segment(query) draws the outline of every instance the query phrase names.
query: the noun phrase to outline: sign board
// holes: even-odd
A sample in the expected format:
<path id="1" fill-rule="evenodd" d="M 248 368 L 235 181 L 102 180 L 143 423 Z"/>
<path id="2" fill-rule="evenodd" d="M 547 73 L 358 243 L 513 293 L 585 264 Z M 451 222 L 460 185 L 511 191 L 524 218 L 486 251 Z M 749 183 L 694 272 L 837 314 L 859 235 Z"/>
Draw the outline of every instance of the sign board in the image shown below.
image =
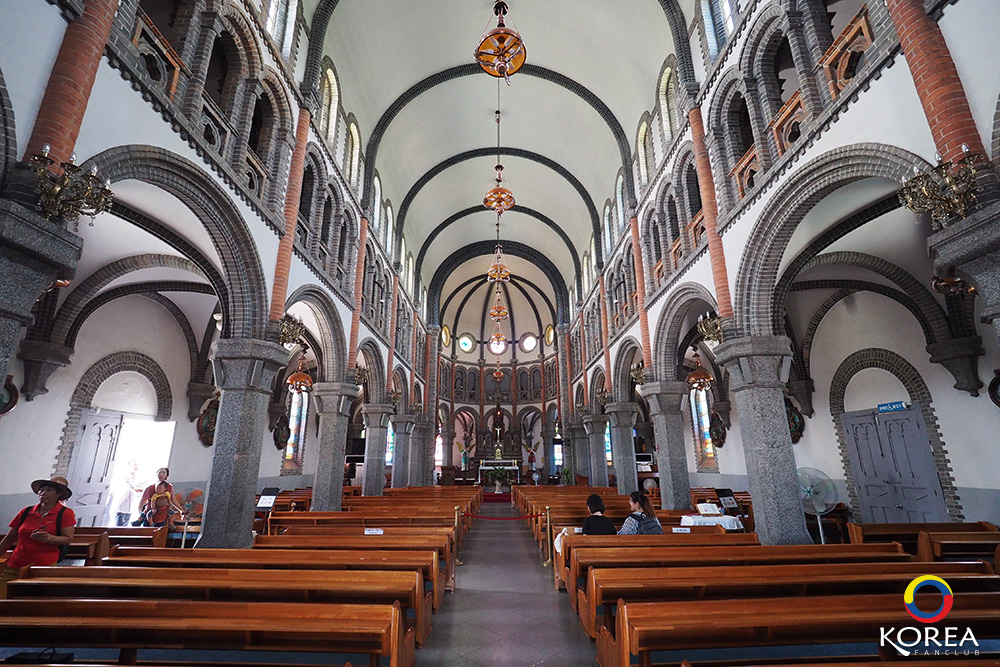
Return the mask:
<path id="1" fill-rule="evenodd" d="M 716 488 L 716 494 L 722 507 L 727 510 L 732 509 L 738 510 L 739 506 L 731 489 L 721 488 Z"/>
<path id="2" fill-rule="evenodd" d="M 672 527 L 671 533 L 691 533 L 691 531 L 690 527 Z"/>
<path id="3" fill-rule="evenodd" d="M 879 413 L 884 413 L 904 410 L 908 407 L 907 403 L 899 401 L 900 402 L 895 402 L 880 404 L 877 407 Z"/>
<path id="4" fill-rule="evenodd" d="M 385 531 L 381 528 L 364 528 L 364 535 L 383 535 Z"/>
<path id="5" fill-rule="evenodd" d="M 582 534 L 583 530 L 583 528 L 581 527 L 575 527 L 574 529 L 574 533 L 577 534 Z"/>
<path id="6" fill-rule="evenodd" d="M 279 489 L 278 487 L 265 487 L 262 491 L 255 509 L 257 511 L 269 511 L 273 508 Z"/>

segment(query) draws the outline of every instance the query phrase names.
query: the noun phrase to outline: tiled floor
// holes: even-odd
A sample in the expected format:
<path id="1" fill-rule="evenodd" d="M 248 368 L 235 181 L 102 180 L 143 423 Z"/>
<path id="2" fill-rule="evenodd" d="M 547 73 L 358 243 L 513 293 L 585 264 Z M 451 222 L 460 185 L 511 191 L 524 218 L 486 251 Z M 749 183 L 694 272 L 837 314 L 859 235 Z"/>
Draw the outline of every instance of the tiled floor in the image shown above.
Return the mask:
<path id="1" fill-rule="evenodd" d="M 587 638 L 567 600 L 565 592 L 557 593 L 553 586 L 551 567 L 542 567 L 543 558 L 522 521 L 494 521 L 477 518 L 460 554 L 463 565 L 456 570 L 456 593 L 446 595 L 440 613 L 433 616 L 433 628 L 427 642 L 416 654 L 417 667 L 435 665 L 453 667 L 487 666 L 492 667 L 518 666 L 570 667 L 596 665 L 595 647 Z M 480 511 L 483 516 L 512 517 L 516 515 L 514 508 L 505 504 L 484 504 Z"/>

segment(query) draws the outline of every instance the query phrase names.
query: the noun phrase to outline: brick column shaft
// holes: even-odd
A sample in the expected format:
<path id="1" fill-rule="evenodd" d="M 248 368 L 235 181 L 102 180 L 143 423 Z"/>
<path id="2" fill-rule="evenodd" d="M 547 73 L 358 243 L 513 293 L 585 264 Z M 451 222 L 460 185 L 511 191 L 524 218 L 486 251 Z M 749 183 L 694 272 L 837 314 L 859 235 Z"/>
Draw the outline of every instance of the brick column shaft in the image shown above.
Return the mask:
<path id="1" fill-rule="evenodd" d="M 389 335 L 389 340 L 387 356 L 387 390 L 393 389 L 393 368 L 395 353 L 396 334 L 399 281 L 399 276 L 397 271 L 394 275 L 391 302 L 390 328 Z"/>
<path id="2" fill-rule="evenodd" d="M 603 351 L 605 362 L 605 390 L 610 394 L 612 387 L 612 381 L 611 358 L 609 347 L 609 322 L 606 298 L 606 287 L 604 275 L 602 273 L 599 279 L 600 299 L 601 327 Z"/>
<path id="3" fill-rule="evenodd" d="M 410 384 L 410 392 L 411 402 L 415 401 L 416 370 L 418 366 L 417 361 L 417 357 L 418 351 L 417 347 L 419 319 L 418 309 L 414 307 L 413 316 L 413 326 L 411 346 L 411 361 Z"/>
<path id="4" fill-rule="evenodd" d="M 278 246 L 269 319 L 279 320 L 284 316 L 289 275 L 299 211 L 299 204 L 301 195 L 309 127 L 311 118 L 310 111 L 306 108 L 300 108 L 297 122 L 295 144 L 293 151 L 286 190 L 284 206 L 285 229 Z"/>
<path id="5" fill-rule="evenodd" d="M 583 320 L 583 313 L 582 308 L 579 315 L 581 339 L 580 350 L 583 388 L 584 406 L 589 406 L 589 395 L 587 373 L 586 331 Z M 567 356 L 567 363 L 569 363 L 569 353 Z M 568 350 L 569 348 L 569 342 L 567 341 Z"/>
<path id="6" fill-rule="evenodd" d="M 24 156 L 40 153 L 44 144 L 50 144 L 49 156 L 58 164 L 68 160 L 74 149 L 105 48 L 109 38 L 119 0 L 85 0 L 82 15 L 67 26 L 60 48 L 53 66 Z"/>
<path id="7" fill-rule="evenodd" d="M 354 308 L 352 314 L 349 345 L 347 350 L 348 356 L 348 369 L 354 369 L 356 365 L 356 354 L 358 346 L 364 277 L 364 269 L 369 220 L 364 216 L 360 221 L 359 240 L 359 246 L 356 264 L 354 294 Z"/>
<path id="8" fill-rule="evenodd" d="M 960 145 L 967 144 L 972 151 L 987 155 L 974 121 L 969 103 L 954 62 L 938 24 L 927 15 L 922 0 L 886 0 L 887 9 L 894 24 L 936 147 L 945 160 L 956 161 L 964 157 Z"/>
<path id="9" fill-rule="evenodd" d="M 694 106 L 688 114 L 694 148 L 694 160 L 703 208 L 703 219 L 706 231 L 707 241 L 715 288 L 718 313 L 721 317 L 732 317 L 733 311 L 723 246 L 717 228 L 718 209 L 715 186 L 708 151 L 705 140 L 705 134 L 700 107 Z"/>
<path id="10" fill-rule="evenodd" d="M 637 302 L 644 367 L 652 370 L 652 357 L 648 315 L 645 305 L 646 293 L 645 270 L 640 237 L 638 219 L 633 216 L 630 220 L 630 226 L 634 259 L 633 263 L 638 297 Z M 628 397 L 620 397 L 623 401 Z"/>

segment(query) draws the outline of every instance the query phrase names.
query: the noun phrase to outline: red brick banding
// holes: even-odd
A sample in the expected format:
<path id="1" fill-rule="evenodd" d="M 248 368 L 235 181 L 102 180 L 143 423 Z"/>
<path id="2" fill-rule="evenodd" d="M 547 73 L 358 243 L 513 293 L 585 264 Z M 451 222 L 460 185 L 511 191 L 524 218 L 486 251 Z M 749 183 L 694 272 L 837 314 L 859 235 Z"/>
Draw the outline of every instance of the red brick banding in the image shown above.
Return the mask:
<path id="1" fill-rule="evenodd" d="M 610 394 L 612 387 L 611 359 L 609 347 L 609 320 L 606 299 L 606 286 L 603 272 L 599 278 L 602 341 L 605 364 L 605 390 Z"/>
<path id="2" fill-rule="evenodd" d="M 633 264 L 637 293 L 637 306 L 639 317 L 640 332 L 644 367 L 648 369 L 653 369 L 648 315 L 645 305 L 646 292 L 644 262 L 640 240 L 638 219 L 633 216 L 630 220 L 630 227 L 634 260 Z"/>
<path id="3" fill-rule="evenodd" d="M 387 356 L 387 369 L 386 373 L 387 383 L 387 390 L 391 391 L 393 388 L 393 369 L 395 350 L 397 319 L 398 295 L 399 285 L 399 275 L 394 273 L 391 303 L 389 341 Z"/>
<path id="4" fill-rule="evenodd" d="M 25 151 L 24 156 L 40 153 L 44 144 L 50 144 L 49 156 L 57 165 L 68 160 L 74 149 L 104 51 L 108 41 L 119 2 L 115 0 L 86 0 L 82 15 L 67 26 L 43 96 L 33 130 Z"/>
<path id="5" fill-rule="evenodd" d="M 938 24 L 927 15 L 922 0 L 886 0 L 887 9 L 894 24 L 936 147 L 945 160 L 956 161 L 964 157 L 960 145 L 967 144 L 973 152 L 987 155 L 974 121 L 970 106 L 956 67 Z"/>
<path id="6" fill-rule="evenodd" d="M 582 376 L 582 380 L 584 407 L 589 406 L 589 396 L 587 376 L 586 370 L 587 366 L 586 339 L 586 332 L 583 320 L 583 314 L 582 309 L 579 315 L 580 329 L 580 347 L 581 367 L 583 371 Z M 569 355 L 567 355 L 567 363 L 569 363 Z M 567 349 L 569 349 L 569 343 L 567 340 Z M 571 381 L 572 383 L 572 374 L 570 374 Z"/>
<path id="7" fill-rule="evenodd" d="M 699 184 L 704 222 L 716 296 L 718 316 L 728 318 L 733 316 L 733 310 L 724 251 L 717 227 L 718 209 L 715 186 L 707 147 L 705 141 L 705 132 L 700 107 L 694 106 L 688 114 L 694 148 L 694 162 Z"/>
<path id="8" fill-rule="evenodd" d="M 354 308 L 352 313 L 350 338 L 347 350 L 348 354 L 348 369 L 354 369 L 356 365 L 356 355 L 358 344 L 362 303 L 364 272 L 364 266 L 366 254 L 366 247 L 369 222 L 367 218 L 362 218 L 360 223 L 359 236 L 359 248 L 356 263 L 354 294 Z"/>
<path id="9" fill-rule="evenodd" d="M 311 115 L 307 108 L 300 108 L 298 118 L 296 132 L 296 141 L 291 160 L 284 205 L 285 230 L 279 242 L 269 316 L 269 320 L 280 320 L 285 313 L 285 303 L 299 210 L 299 203 L 301 194 L 308 137 Z"/>

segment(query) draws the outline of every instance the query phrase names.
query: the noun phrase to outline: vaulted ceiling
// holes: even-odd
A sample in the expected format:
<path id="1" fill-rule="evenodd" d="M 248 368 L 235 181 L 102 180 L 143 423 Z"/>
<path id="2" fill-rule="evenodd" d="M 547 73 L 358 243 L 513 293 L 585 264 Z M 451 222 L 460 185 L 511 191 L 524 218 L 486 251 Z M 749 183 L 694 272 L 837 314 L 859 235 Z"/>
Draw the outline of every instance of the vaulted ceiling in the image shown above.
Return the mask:
<path id="1" fill-rule="evenodd" d="M 372 168 L 378 172 L 384 199 L 392 200 L 398 226 L 418 264 L 418 278 L 423 285 L 441 289 L 440 302 L 431 294 L 430 309 L 449 303 L 439 321 L 479 334 L 484 291 L 467 299 L 471 279 L 484 274 L 490 263 L 495 216 L 480 204 L 494 177 L 498 83 L 474 63 L 473 52 L 485 30 L 496 26 L 492 0 L 441 0 L 433 3 L 384 0 L 306 0 L 302 3 L 309 18 L 334 6 L 322 49 L 336 66 L 343 110 L 355 115 L 361 133 L 369 185 L 363 193 L 364 205 L 370 204 Z M 504 173 L 519 207 L 502 215 L 501 238 L 522 248 L 521 257 L 508 260 L 515 276 L 524 279 L 524 294 L 512 287 L 514 317 L 521 332 L 556 321 L 552 310 L 566 305 L 565 289 L 578 283 L 580 267 L 607 199 L 614 197 L 616 176 L 634 151 L 636 130 L 643 112 L 655 110 L 658 78 L 666 59 L 674 50 L 667 10 L 681 8 L 689 25 L 696 0 L 510 0 L 507 24 L 519 30 L 527 50 L 527 65 L 506 84 L 500 81 Z M 475 312 L 459 313 L 463 302 Z"/>

